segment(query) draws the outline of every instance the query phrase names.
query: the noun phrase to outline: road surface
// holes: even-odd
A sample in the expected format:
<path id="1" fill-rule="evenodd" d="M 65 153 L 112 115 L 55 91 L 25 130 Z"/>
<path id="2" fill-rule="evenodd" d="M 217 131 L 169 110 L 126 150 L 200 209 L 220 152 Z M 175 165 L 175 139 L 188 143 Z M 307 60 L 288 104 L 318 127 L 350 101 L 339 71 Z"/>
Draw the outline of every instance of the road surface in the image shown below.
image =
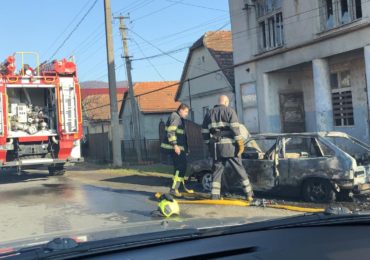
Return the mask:
<path id="1" fill-rule="evenodd" d="M 154 192 L 168 192 L 168 185 L 171 181 L 169 175 L 158 176 L 138 175 L 122 175 L 101 171 L 95 171 L 91 169 L 77 169 L 67 172 L 65 176 L 49 177 L 46 171 L 32 171 L 19 176 L 9 172 L 1 173 L 0 178 L 0 244 L 7 241 L 16 240 L 38 235 L 68 233 L 72 234 L 77 231 L 88 230 L 99 227 L 99 229 L 121 227 L 128 223 L 145 221 L 154 219 L 151 214 L 156 208 L 156 203 L 152 198 Z M 242 207 L 198 205 L 181 205 L 181 218 L 205 218 L 241 217 L 250 218 L 263 216 L 272 218 L 290 216 L 298 213 L 284 210 L 250 207 Z"/>

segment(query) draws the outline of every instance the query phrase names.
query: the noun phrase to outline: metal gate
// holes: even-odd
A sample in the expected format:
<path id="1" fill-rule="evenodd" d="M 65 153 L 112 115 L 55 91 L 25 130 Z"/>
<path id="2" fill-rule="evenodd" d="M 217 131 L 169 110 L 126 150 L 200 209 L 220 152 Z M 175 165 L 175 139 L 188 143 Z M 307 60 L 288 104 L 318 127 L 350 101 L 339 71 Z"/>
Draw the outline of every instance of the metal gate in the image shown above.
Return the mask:
<path id="1" fill-rule="evenodd" d="M 191 121 L 187 120 L 186 119 L 185 124 L 189 148 L 190 152 L 188 158 L 189 161 L 193 161 L 202 159 L 207 158 L 208 154 L 208 150 L 203 141 L 203 140 L 201 132 L 201 126 Z M 159 133 L 160 141 L 163 142 L 164 138 L 168 137 L 167 136 L 165 130 L 165 126 L 164 122 L 161 122 L 159 126 Z M 162 152 L 161 159 L 162 157 L 162 162 L 170 162 L 169 158 L 164 154 Z"/>
<path id="2" fill-rule="evenodd" d="M 89 134 L 88 137 L 88 143 L 87 156 L 88 160 L 90 160 L 94 162 L 105 163 L 110 163 L 112 160 L 112 155 L 110 146 L 111 146 L 108 136 L 108 133 L 97 133 L 93 134 Z"/>

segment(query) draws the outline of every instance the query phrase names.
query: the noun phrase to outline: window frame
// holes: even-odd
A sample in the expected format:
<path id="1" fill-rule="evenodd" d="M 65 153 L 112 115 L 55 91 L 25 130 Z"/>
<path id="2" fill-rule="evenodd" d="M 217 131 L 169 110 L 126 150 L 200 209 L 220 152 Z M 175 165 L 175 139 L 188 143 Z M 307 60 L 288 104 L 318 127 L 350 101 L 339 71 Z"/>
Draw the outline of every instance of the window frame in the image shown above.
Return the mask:
<path id="1" fill-rule="evenodd" d="M 259 48 L 261 52 L 266 51 L 272 50 L 284 46 L 285 42 L 284 31 L 284 22 L 282 8 L 282 0 L 260 0 L 256 2 L 257 7 L 256 9 L 256 13 L 258 28 L 258 42 Z M 265 5 L 265 9 L 262 13 L 261 10 L 266 3 L 270 1 L 271 5 L 271 10 L 267 10 Z M 282 28 L 277 28 L 280 26 Z M 280 21 L 280 23 L 277 22 Z"/>
<path id="2" fill-rule="evenodd" d="M 343 16 L 342 15 L 342 6 L 341 2 L 344 0 L 319 0 L 319 9 L 321 10 L 320 15 L 321 30 L 324 31 L 328 31 L 357 21 L 362 19 L 362 2 L 360 2 L 361 4 L 361 17 L 357 17 L 358 15 L 356 9 L 356 1 L 359 1 L 357 0 L 345 0 L 347 3 L 348 14 L 349 18 L 348 21 L 344 22 L 342 20 Z M 332 27 L 327 26 L 328 17 L 327 19 L 328 10 L 327 5 L 327 1 L 332 1 L 333 19 L 333 23 Z"/>
<path id="3" fill-rule="evenodd" d="M 344 69 L 332 71 L 330 73 L 330 86 L 332 103 L 333 119 L 333 123 L 334 127 L 354 127 L 355 125 L 355 120 L 353 104 L 353 90 L 351 82 L 351 70 L 347 68 L 344 68 Z M 343 92 L 350 92 L 351 96 L 351 107 L 347 109 L 352 109 L 352 117 L 348 116 L 349 113 L 341 113 L 340 122 L 340 124 L 337 124 L 337 120 L 335 114 L 337 112 L 344 111 L 344 110 L 348 104 L 341 104 L 341 108 L 339 110 L 335 110 L 333 101 L 334 95 L 332 94 L 339 94 L 339 98 L 342 98 Z M 349 77 L 349 86 L 342 86 L 342 73 L 348 73 Z M 331 79 L 334 74 L 336 75 L 336 80 L 337 86 L 333 88 Z M 352 123 L 350 123 L 350 119 L 352 119 Z"/>

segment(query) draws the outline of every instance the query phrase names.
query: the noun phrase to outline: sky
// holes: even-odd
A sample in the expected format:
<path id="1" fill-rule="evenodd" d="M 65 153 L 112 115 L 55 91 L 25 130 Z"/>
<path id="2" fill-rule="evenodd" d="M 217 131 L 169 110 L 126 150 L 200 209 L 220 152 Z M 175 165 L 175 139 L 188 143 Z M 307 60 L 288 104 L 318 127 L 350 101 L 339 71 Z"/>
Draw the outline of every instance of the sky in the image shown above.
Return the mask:
<path id="1" fill-rule="evenodd" d="M 105 41 L 104 12 L 104 0 L 37 0 L 33 1 L 19 0 L 8 1 L 2 0 L 0 21 L 2 28 L 0 55 L 0 61 L 17 51 L 30 51 L 39 53 L 41 61 L 66 58 L 73 55 L 77 64 L 78 74 L 80 82 L 92 80 L 107 81 L 107 71 Z M 179 80 L 188 51 L 188 47 L 207 31 L 230 29 L 230 20 L 227 0 L 111 0 L 112 16 L 124 15 L 129 17 L 125 22 L 128 29 L 128 36 L 129 52 L 132 59 L 132 73 L 133 81 L 148 81 Z M 116 74 L 117 81 L 127 79 L 122 54 L 122 43 L 119 28 L 119 20 L 112 19 L 113 28 Z M 32 66 L 34 60 L 31 55 L 26 61 Z M 146 59 L 159 54 L 159 57 Z M 162 54 L 169 52 L 169 56 Z"/>

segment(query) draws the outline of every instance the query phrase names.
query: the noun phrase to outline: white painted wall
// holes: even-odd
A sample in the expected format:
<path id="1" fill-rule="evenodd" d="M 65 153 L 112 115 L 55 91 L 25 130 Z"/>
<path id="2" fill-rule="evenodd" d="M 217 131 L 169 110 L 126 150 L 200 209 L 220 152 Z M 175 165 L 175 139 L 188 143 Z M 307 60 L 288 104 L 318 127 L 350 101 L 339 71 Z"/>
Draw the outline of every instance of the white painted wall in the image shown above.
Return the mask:
<path id="1" fill-rule="evenodd" d="M 146 114 L 139 112 L 139 127 L 142 138 L 151 139 L 159 139 L 159 124 L 161 120 L 166 122 L 168 117 L 171 113 L 150 114 Z M 122 127 L 124 132 L 123 137 L 124 140 L 130 140 L 134 139 L 133 130 L 131 122 L 132 122 L 131 107 L 129 101 L 126 102 L 121 121 Z"/>
<path id="2" fill-rule="evenodd" d="M 218 95 L 224 94 L 229 96 L 231 105 L 234 106 L 234 95 L 232 89 L 232 87 L 222 72 L 215 73 L 190 81 L 190 90 L 192 110 L 194 111 L 194 122 L 201 124 L 203 120 L 203 107 L 207 107 L 212 108 L 217 102 Z M 193 49 L 185 79 L 192 78 L 210 71 L 219 69 L 219 66 L 206 47 L 201 47 L 194 50 Z M 182 91 L 179 97 L 179 101 L 190 105 L 188 84 L 186 81 L 182 86 Z"/>

